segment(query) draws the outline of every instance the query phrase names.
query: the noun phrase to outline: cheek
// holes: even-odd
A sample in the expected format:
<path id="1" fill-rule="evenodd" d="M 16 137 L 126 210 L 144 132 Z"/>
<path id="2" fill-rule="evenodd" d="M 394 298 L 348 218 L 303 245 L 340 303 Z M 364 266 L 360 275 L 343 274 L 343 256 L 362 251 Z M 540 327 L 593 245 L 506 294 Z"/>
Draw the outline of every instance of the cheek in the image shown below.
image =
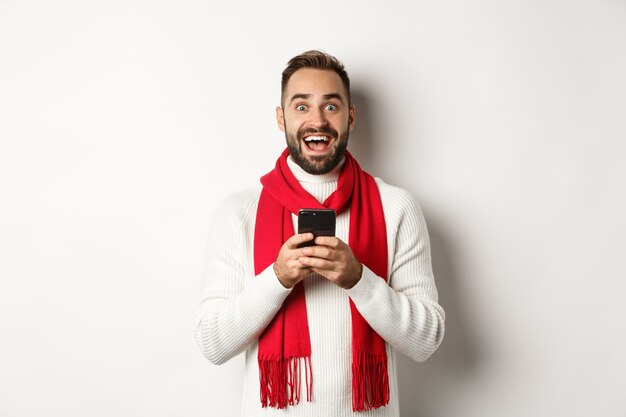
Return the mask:
<path id="1" fill-rule="evenodd" d="M 291 114 L 291 113 L 285 115 L 283 121 L 284 119 L 284 125 L 287 130 L 292 130 L 298 126 L 300 125 L 301 121 L 297 114 Z"/>
<path id="2" fill-rule="evenodd" d="M 291 123 L 287 123 L 286 126 L 287 131 L 295 134 L 296 133 L 297 133 L 300 126 L 299 124 L 295 123 L 292 121 Z"/>
<path id="3" fill-rule="evenodd" d="M 350 118 L 347 116 L 339 116 L 341 117 L 334 118 L 331 122 L 331 123 L 335 129 L 339 130 L 343 130 L 350 127 Z"/>

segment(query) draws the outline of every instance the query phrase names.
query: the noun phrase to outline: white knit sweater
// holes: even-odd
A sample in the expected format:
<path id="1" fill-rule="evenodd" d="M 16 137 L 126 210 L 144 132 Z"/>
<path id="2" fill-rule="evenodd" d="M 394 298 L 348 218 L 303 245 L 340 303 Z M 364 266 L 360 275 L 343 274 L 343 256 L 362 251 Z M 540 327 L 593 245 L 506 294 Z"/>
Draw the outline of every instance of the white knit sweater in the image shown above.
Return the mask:
<path id="1" fill-rule="evenodd" d="M 387 230 L 389 278 L 387 283 L 364 266 L 361 280 L 351 289 L 343 290 L 315 273 L 304 279 L 307 312 L 311 343 L 311 359 L 313 375 L 313 401 L 307 403 L 304 392 L 300 404 L 281 410 L 261 407 L 257 353 L 259 336 L 272 319 L 290 292 L 279 283 L 271 265 L 258 276 L 254 276 L 253 241 L 260 186 L 230 196 L 217 209 L 209 236 L 205 284 L 196 326 L 196 339 L 207 359 L 215 364 L 220 364 L 245 351 L 244 391 L 241 417 L 284 416 L 311 417 L 340 417 L 351 416 L 384 417 L 399 416 L 395 350 L 398 350 L 417 361 L 424 361 L 437 349 L 444 335 L 444 312 L 437 302 L 437 292 L 433 278 L 428 233 L 421 210 L 406 191 L 389 185 L 376 178 L 381 197 Z M 386 341 L 391 402 L 385 407 L 358 413 L 352 412 L 351 373 L 351 318 L 348 296 L 352 298 L 358 310 L 373 329 Z M 339 168 L 326 175 L 309 175 L 288 158 L 289 166 L 305 190 L 323 202 L 336 188 Z M 336 236 L 348 243 L 349 210 L 337 216 Z M 297 230 L 296 218 L 293 214 L 294 230 Z"/>

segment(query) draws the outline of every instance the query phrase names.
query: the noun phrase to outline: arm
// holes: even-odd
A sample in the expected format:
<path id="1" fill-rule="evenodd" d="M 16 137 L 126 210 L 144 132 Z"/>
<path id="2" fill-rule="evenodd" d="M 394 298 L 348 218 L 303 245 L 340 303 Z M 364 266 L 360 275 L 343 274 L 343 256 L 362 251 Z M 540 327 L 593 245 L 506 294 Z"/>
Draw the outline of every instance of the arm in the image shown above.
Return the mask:
<path id="1" fill-rule="evenodd" d="M 256 340 L 275 315 L 290 291 L 278 281 L 271 265 L 255 278 L 252 265 L 252 242 L 254 226 L 254 218 L 249 217 L 256 215 L 256 198 L 243 198 L 239 196 L 229 199 L 218 207 L 209 233 L 204 288 L 195 328 L 196 340 L 206 358 L 213 363 L 222 364 L 243 351 Z"/>
<path id="2" fill-rule="evenodd" d="M 387 222 L 388 240 L 391 250 L 389 256 L 390 274 L 388 283 L 376 275 L 364 265 L 361 279 L 351 288 L 346 291 L 370 326 L 388 343 L 416 361 L 425 361 L 437 348 L 443 339 L 445 314 L 439 303 L 432 270 L 429 237 L 422 212 L 406 191 L 381 184 L 381 194 Z M 394 206 L 385 206 L 386 201 Z"/>

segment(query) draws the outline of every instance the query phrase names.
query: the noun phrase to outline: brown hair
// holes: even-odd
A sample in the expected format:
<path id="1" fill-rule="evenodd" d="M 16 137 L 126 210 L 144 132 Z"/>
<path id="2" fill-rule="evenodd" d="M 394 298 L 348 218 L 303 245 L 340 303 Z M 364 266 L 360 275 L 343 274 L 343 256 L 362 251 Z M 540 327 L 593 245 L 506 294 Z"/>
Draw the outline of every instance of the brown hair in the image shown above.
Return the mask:
<path id="1" fill-rule="evenodd" d="M 308 68 L 327 70 L 331 70 L 338 74 L 342 81 L 346 90 L 349 104 L 351 102 L 350 93 L 350 81 L 347 73 L 343 65 L 338 59 L 331 55 L 318 50 L 309 50 L 290 59 L 285 69 L 282 74 L 281 85 L 281 104 L 284 105 L 284 96 L 287 84 L 292 75 L 299 69 Z"/>

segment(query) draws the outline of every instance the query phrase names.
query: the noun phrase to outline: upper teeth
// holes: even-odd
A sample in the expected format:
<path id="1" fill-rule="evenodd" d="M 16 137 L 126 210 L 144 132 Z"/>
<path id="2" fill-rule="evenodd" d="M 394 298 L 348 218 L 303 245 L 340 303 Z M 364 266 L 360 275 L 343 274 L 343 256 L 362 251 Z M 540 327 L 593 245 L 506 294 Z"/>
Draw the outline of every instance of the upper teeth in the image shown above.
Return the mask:
<path id="1" fill-rule="evenodd" d="M 324 136 L 310 136 L 303 139 L 307 142 L 316 141 L 322 141 L 327 142 L 328 140 L 328 138 Z"/>

